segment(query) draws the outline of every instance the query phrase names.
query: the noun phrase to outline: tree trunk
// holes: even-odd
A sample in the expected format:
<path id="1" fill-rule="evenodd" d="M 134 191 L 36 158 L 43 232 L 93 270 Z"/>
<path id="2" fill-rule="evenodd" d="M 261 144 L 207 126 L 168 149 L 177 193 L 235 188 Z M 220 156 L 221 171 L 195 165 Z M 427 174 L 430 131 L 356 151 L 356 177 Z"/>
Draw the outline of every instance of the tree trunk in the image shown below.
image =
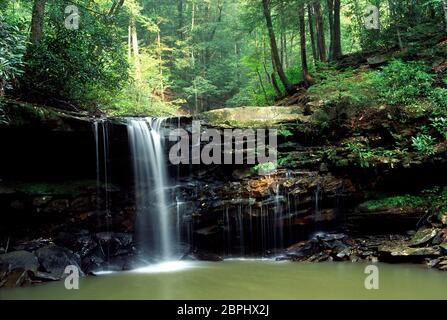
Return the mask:
<path id="1" fill-rule="evenodd" d="M 300 36 L 300 43 L 301 61 L 303 76 L 303 80 L 307 87 L 310 84 L 311 80 L 308 69 L 306 46 L 305 14 L 305 10 L 304 3 L 300 3 L 298 9 L 299 26 Z"/>
<path id="2" fill-rule="evenodd" d="M 261 74 L 257 66 L 256 70 L 258 77 L 261 88 L 263 92 L 263 93 L 266 103 L 269 103 L 268 97 L 266 91 L 265 86 L 264 86 Z"/>
<path id="3" fill-rule="evenodd" d="M 132 27 L 129 19 L 128 34 L 128 62 L 130 63 L 132 56 Z"/>
<path id="4" fill-rule="evenodd" d="M 44 19 L 46 0 L 34 0 L 33 11 L 32 11 L 31 34 L 31 38 L 30 40 L 33 45 L 37 45 L 39 44 L 41 40 L 43 35 Z"/>
<path id="5" fill-rule="evenodd" d="M 192 2 L 191 23 L 191 36 L 192 38 L 193 34 L 195 27 L 195 4 L 194 0 Z M 195 65 L 195 60 L 194 49 L 195 48 L 191 47 L 191 60 L 192 66 L 194 69 Z M 197 109 L 197 98 L 196 100 L 196 111 Z"/>
<path id="6" fill-rule="evenodd" d="M 311 43 L 312 55 L 315 62 L 316 60 L 317 62 L 318 58 L 316 50 L 315 38 L 314 27 L 313 18 L 314 20 L 313 9 L 313 8 L 311 4 L 308 4 L 307 8 L 308 10 L 308 15 L 309 31 Z"/>
<path id="7" fill-rule="evenodd" d="M 131 50 L 131 54 L 130 54 L 133 59 L 135 70 L 135 79 L 138 81 L 142 80 L 141 79 L 141 70 L 139 54 L 139 49 L 137 33 L 135 21 L 133 17 L 130 20 L 129 25 Z"/>
<path id="8" fill-rule="evenodd" d="M 277 82 L 276 77 L 274 72 L 272 72 L 271 77 L 271 79 L 272 85 L 278 97 L 279 97 L 283 94 L 282 93 Z"/>
<path id="9" fill-rule="evenodd" d="M 321 11 L 321 6 L 319 1 L 315 1 L 314 4 L 314 9 L 316 20 L 317 45 L 320 61 L 326 61 L 326 46 L 325 39 L 324 24 L 323 17 Z"/>
<path id="10" fill-rule="evenodd" d="M 445 30 L 447 34 L 447 0 L 443 0 L 443 6 L 444 16 Z"/>
<path id="11" fill-rule="evenodd" d="M 163 68 L 162 51 L 161 40 L 160 29 L 158 29 L 157 36 L 157 42 L 158 56 L 159 64 L 160 84 L 160 91 L 161 97 L 164 102 L 165 99 L 163 77 Z"/>
<path id="12" fill-rule="evenodd" d="M 400 30 L 399 23 L 399 19 L 397 16 L 396 12 L 398 9 L 396 8 L 394 3 L 393 0 L 389 0 L 388 2 L 389 6 L 390 16 L 391 17 L 393 22 L 394 28 L 396 31 L 398 44 L 400 50 L 403 50 L 403 44 L 401 35 Z"/>
<path id="13" fill-rule="evenodd" d="M 184 24 L 183 17 L 183 0 L 178 0 L 177 6 L 178 14 L 178 31 L 179 39 L 182 40 L 183 40 L 184 36 L 183 35 L 183 28 Z"/>
<path id="14" fill-rule="evenodd" d="M 117 14 L 118 12 L 124 4 L 124 0 L 116 0 L 118 1 L 114 1 L 112 6 L 109 12 L 109 16 Z"/>
<path id="15" fill-rule="evenodd" d="M 341 24 L 340 17 L 341 5 L 340 0 L 334 0 L 334 5 L 333 26 L 333 43 L 332 47 L 333 51 L 332 55 L 332 59 L 335 60 L 339 59 L 342 55 L 341 38 Z"/>
<path id="16" fill-rule="evenodd" d="M 327 0 L 328 13 L 329 27 L 330 40 L 329 45 L 329 60 L 332 60 L 334 37 L 334 0 Z"/>
<path id="17" fill-rule="evenodd" d="M 289 82 L 286 76 L 281 64 L 274 32 L 272 20 L 270 11 L 269 6 L 269 0 L 262 0 L 263 4 L 263 9 L 269 35 L 271 51 L 273 66 L 285 88 L 288 93 L 292 93 L 292 87 Z"/>

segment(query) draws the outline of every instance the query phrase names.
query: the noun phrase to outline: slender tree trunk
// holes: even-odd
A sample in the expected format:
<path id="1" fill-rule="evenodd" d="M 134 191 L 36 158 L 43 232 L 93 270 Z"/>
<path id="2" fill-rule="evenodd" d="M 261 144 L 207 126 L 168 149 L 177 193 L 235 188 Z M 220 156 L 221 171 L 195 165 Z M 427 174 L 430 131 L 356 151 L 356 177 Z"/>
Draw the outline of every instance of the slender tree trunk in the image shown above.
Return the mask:
<path id="1" fill-rule="evenodd" d="M 341 38 L 341 23 L 340 19 L 341 9 L 341 5 L 340 0 L 334 0 L 334 5 L 333 26 L 333 45 L 332 47 L 333 51 L 332 58 L 335 60 L 339 59 L 342 55 Z"/>
<path id="2" fill-rule="evenodd" d="M 161 97 L 164 102 L 165 99 L 163 77 L 163 68 L 162 51 L 161 40 L 160 29 L 158 29 L 157 36 L 157 42 L 158 56 L 159 64 L 160 84 L 160 89 Z"/>
<path id="3" fill-rule="evenodd" d="M 269 103 L 268 97 L 266 91 L 265 86 L 264 86 L 261 74 L 258 68 L 256 68 L 256 70 L 258 77 L 261 88 L 263 92 L 263 93 L 266 103 Z"/>
<path id="4" fill-rule="evenodd" d="M 137 81 L 141 81 L 141 67 L 140 63 L 139 50 L 138 39 L 135 21 L 133 17 L 130 20 L 131 40 L 131 45 L 132 51 L 131 55 L 133 56 L 135 69 L 135 78 Z"/>
<path id="5" fill-rule="evenodd" d="M 280 60 L 283 67 L 284 68 L 285 68 L 284 51 L 284 19 L 283 12 L 284 14 L 283 2 L 281 1 L 279 5 L 279 10 L 280 30 Z"/>
<path id="6" fill-rule="evenodd" d="M 30 42 L 34 45 L 38 45 L 43 37 L 44 17 L 45 12 L 46 0 L 34 0 L 32 15 L 31 28 L 31 37 Z"/>
<path id="7" fill-rule="evenodd" d="M 308 11 L 308 15 L 309 31 L 311 43 L 312 54 L 314 61 L 317 61 L 318 59 L 318 55 L 317 57 L 315 38 L 314 25 L 313 18 L 314 20 L 313 8 L 311 4 L 308 4 L 307 7 Z"/>
<path id="8" fill-rule="evenodd" d="M 401 50 L 403 50 L 403 44 L 401 35 L 400 30 L 399 23 L 399 19 L 397 16 L 396 12 L 397 10 L 393 1 L 394 0 L 389 0 L 388 2 L 389 6 L 390 16 L 391 17 L 393 22 L 394 28 L 396 31 L 397 38 L 400 51 Z"/>
<path id="9" fill-rule="evenodd" d="M 307 57 L 306 46 L 306 41 L 305 18 L 305 10 L 304 3 L 300 3 L 298 9 L 299 26 L 300 36 L 300 43 L 301 61 L 303 76 L 303 80 L 307 87 L 310 84 L 311 80 L 308 69 Z"/>
<path id="10" fill-rule="evenodd" d="M 444 16 L 445 30 L 447 34 L 447 0 L 443 0 L 443 6 Z"/>
<path id="11" fill-rule="evenodd" d="M 117 14 L 118 12 L 124 4 L 124 1 L 126 0 L 118 0 L 114 1 L 112 6 L 109 12 L 109 16 Z"/>
<path id="12" fill-rule="evenodd" d="M 269 71 L 267 69 L 267 62 L 266 58 L 267 56 L 265 38 L 266 37 L 262 36 L 263 55 L 263 68 L 265 73 L 269 83 L 270 81 L 271 83 L 271 79 Z"/>
<path id="13" fill-rule="evenodd" d="M 288 80 L 282 67 L 278 51 L 278 49 L 275 37 L 271 15 L 269 7 L 269 0 L 262 0 L 263 4 L 263 9 L 269 35 L 272 58 L 274 68 L 278 75 L 281 81 L 286 89 L 287 93 L 291 94 L 293 89 Z"/>
<path id="14" fill-rule="evenodd" d="M 282 95 L 282 93 L 279 86 L 274 72 L 272 72 L 271 77 L 271 79 L 272 85 L 276 93 L 276 94 L 278 97 Z"/>
<path id="15" fill-rule="evenodd" d="M 132 56 L 132 27 L 129 19 L 128 34 L 128 59 L 129 63 L 130 63 Z"/>
<path id="16" fill-rule="evenodd" d="M 196 7 L 195 9 L 195 4 L 194 0 L 192 2 L 191 23 L 191 36 L 193 36 L 193 34 L 195 27 L 195 13 Z M 192 46 L 191 51 L 191 62 L 194 69 L 195 66 L 195 60 L 194 49 Z M 196 104 L 196 108 L 197 110 L 197 106 Z"/>
<path id="17" fill-rule="evenodd" d="M 330 37 L 329 48 L 329 60 L 331 60 L 333 59 L 332 55 L 333 53 L 334 33 L 334 0 L 327 0 L 328 15 L 329 25 L 329 33 Z"/>
<path id="18" fill-rule="evenodd" d="M 178 14 L 178 31 L 179 39 L 182 40 L 184 39 L 183 30 L 184 23 L 183 18 L 183 0 L 178 0 L 177 6 Z"/>
<path id="19" fill-rule="evenodd" d="M 324 23 L 322 14 L 321 10 L 321 6 L 319 1 L 315 1 L 314 4 L 314 9 L 316 20 L 317 45 L 319 56 L 320 61 L 325 61 L 327 60 L 326 51 L 325 34 L 324 29 Z"/>

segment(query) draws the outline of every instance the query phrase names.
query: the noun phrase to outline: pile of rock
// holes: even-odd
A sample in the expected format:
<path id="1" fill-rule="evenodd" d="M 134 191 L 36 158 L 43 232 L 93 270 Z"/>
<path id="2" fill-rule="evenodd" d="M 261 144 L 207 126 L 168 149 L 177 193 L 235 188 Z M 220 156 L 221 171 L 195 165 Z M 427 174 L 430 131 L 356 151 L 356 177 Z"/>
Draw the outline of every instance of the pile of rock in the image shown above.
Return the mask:
<path id="1" fill-rule="evenodd" d="M 402 235 L 366 236 L 354 238 L 342 233 L 318 233 L 309 240 L 298 243 L 288 248 L 283 255 L 277 258 L 279 260 L 287 260 L 313 262 L 330 261 L 350 261 L 355 262 L 364 260 L 373 262 L 380 261 L 394 263 L 404 262 L 419 263 L 425 263 L 430 267 L 442 270 L 447 270 L 447 228 L 442 229 L 431 227 L 426 227 L 420 229 L 411 236 L 407 235 Z"/>
<path id="2" fill-rule="evenodd" d="M 132 235 L 125 233 L 102 232 L 90 235 L 85 229 L 70 233 L 61 233 L 54 239 L 39 239 L 27 242 L 23 242 L 12 247 L 12 251 L 0 255 L 0 287 L 12 288 L 29 284 L 60 280 L 69 275 L 65 271 L 67 266 L 73 266 L 77 267 L 81 276 L 103 270 L 121 271 L 131 269 L 135 252 Z"/>

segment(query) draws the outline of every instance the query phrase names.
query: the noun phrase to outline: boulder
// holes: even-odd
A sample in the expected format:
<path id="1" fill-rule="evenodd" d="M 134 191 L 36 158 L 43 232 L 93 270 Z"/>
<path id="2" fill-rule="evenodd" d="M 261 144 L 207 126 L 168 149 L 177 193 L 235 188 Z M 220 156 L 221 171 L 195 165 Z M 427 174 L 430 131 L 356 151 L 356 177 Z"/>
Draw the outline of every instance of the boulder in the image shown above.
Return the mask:
<path id="1" fill-rule="evenodd" d="M 80 274 L 84 275 L 83 274 L 80 265 L 80 258 L 70 250 L 66 248 L 61 247 L 54 245 L 51 245 L 38 249 L 35 253 L 43 269 L 47 272 L 54 276 L 59 278 L 63 278 L 65 269 L 68 265 L 73 265 L 79 268 Z"/>
<path id="2" fill-rule="evenodd" d="M 432 258 L 440 256 L 440 249 L 436 247 L 417 247 L 419 248 L 410 247 L 404 244 L 387 244 L 379 247 L 378 251 L 384 261 L 410 261 L 419 262 L 425 258 Z"/>
<path id="3" fill-rule="evenodd" d="M 1 287 L 10 288 L 14 288 L 26 285 L 31 283 L 32 282 L 30 276 L 31 271 L 21 268 L 16 268 L 7 274 L 5 278 L 2 280 L 0 280 L 0 289 Z"/>
<path id="4" fill-rule="evenodd" d="M 438 233 L 437 229 L 426 228 L 428 229 L 419 229 L 413 237 L 410 242 L 410 246 L 418 246 L 426 244 L 434 238 L 435 238 Z"/>
<path id="5" fill-rule="evenodd" d="M 35 271 L 39 268 L 39 262 L 37 257 L 33 253 L 22 250 L 18 250 L 20 251 L 15 251 L 8 253 L 0 255 L 0 264 L 9 265 L 9 269 L 11 270 L 19 268 L 26 270 Z"/>

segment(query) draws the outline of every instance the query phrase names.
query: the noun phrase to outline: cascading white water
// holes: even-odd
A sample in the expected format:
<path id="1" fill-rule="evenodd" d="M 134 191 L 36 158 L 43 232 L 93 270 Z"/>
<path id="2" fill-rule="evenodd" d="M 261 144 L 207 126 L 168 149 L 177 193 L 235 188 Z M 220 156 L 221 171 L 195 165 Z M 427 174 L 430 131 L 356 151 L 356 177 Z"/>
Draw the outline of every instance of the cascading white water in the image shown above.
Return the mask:
<path id="1" fill-rule="evenodd" d="M 149 251 L 152 257 L 158 257 L 164 261 L 170 260 L 174 258 L 174 237 L 172 228 L 170 228 L 167 195 L 168 184 L 167 183 L 167 166 L 164 147 L 164 136 L 161 131 L 163 122 L 163 118 L 149 118 L 145 119 L 130 119 L 128 122 L 128 133 L 134 167 L 136 204 L 137 214 L 137 238 L 140 245 L 141 249 Z"/>

